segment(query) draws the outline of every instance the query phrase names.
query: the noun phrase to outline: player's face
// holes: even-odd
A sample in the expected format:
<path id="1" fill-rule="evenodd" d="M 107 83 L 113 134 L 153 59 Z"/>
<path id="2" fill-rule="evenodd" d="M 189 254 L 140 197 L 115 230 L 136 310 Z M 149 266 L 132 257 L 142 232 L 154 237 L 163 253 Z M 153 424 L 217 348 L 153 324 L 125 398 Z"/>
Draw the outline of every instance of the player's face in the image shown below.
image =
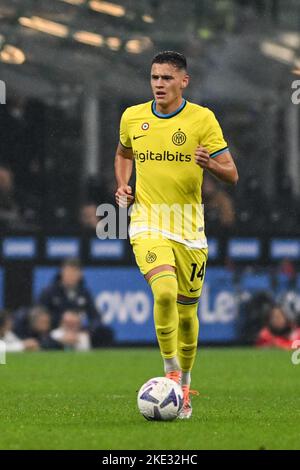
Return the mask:
<path id="1" fill-rule="evenodd" d="M 176 109 L 181 103 L 183 90 L 188 86 L 189 78 L 185 70 L 181 70 L 168 63 L 160 64 L 153 63 L 151 70 L 151 85 L 153 93 L 157 106 L 163 109 L 167 109 L 174 105 Z"/>

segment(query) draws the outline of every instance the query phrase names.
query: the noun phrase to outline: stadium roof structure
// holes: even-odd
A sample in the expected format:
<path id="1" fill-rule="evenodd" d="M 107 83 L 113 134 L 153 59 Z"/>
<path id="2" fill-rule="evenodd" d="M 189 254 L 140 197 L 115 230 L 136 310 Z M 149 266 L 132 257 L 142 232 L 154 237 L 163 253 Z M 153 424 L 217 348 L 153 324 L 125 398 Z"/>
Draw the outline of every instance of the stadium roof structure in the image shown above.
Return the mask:
<path id="1" fill-rule="evenodd" d="M 20 0 L 0 0 L 0 78 L 8 83 L 10 88 L 27 96 L 43 97 L 51 102 L 54 94 L 79 94 L 86 88 L 97 94 L 107 96 L 111 93 L 127 98 L 140 96 L 144 97 L 149 92 L 148 77 L 149 71 L 144 66 L 150 62 L 153 55 L 166 44 L 172 47 L 184 42 L 189 47 L 189 41 L 184 31 L 174 31 L 173 13 L 177 18 L 184 9 L 179 0 L 174 0 L 175 11 L 158 17 L 164 10 L 161 4 L 155 0 L 148 1 L 118 0 L 107 1 L 93 0 Z"/>
<path id="2" fill-rule="evenodd" d="M 152 51 L 153 43 L 147 35 L 147 28 L 151 25 L 138 16 L 138 23 L 143 26 L 130 32 L 130 25 L 137 16 L 126 16 L 126 8 L 114 10 L 113 4 L 108 2 L 90 2 L 78 0 L 38 0 L 0 1 L 1 37 L 2 49 L 0 54 L 1 62 L 1 76 L 9 85 L 27 95 L 46 96 L 58 91 L 80 93 L 82 87 L 91 88 L 94 92 L 108 93 L 113 87 L 115 93 L 124 93 L 124 83 L 130 84 L 136 71 L 137 56 L 142 52 Z M 132 89 L 133 93 L 143 93 L 145 85 L 143 73 Z M 97 3 L 106 5 L 108 11 L 103 13 L 92 10 L 91 6 L 97 7 Z M 130 95 L 130 85 L 126 88 Z M 111 7 L 113 14 L 108 14 Z M 119 12 L 123 16 L 115 16 Z"/>
<path id="3" fill-rule="evenodd" d="M 204 15 L 204 8 L 198 9 L 201 2 L 193 1 L 187 3 L 179 0 L 76 0 L 0 0 L 0 79 L 7 83 L 8 92 L 34 97 L 40 97 L 50 104 L 64 96 L 74 101 L 85 91 L 101 96 L 112 96 L 127 100 L 150 97 L 148 63 L 157 51 L 167 48 L 180 50 L 188 55 L 192 80 L 189 89 L 189 97 L 233 101 L 275 95 L 283 74 L 291 70 L 291 63 L 280 63 L 272 55 L 272 49 L 264 46 L 269 34 L 272 38 L 275 33 L 259 26 L 256 17 L 252 22 L 253 29 L 245 28 L 232 35 L 221 28 L 216 20 L 217 34 L 210 41 L 211 33 L 208 27 L 200 31 L 200 24 L 211 24 Z M 300 50 L 300 44 L 293 49 Z"/>

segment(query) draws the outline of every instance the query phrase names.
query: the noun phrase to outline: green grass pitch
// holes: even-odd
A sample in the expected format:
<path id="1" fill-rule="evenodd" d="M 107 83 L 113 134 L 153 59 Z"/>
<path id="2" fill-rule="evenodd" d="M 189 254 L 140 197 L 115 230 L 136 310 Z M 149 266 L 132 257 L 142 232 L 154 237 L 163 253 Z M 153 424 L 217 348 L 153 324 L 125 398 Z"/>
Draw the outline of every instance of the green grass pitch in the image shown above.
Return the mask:
<path id="1" fill-rule="evenodd" d="M 0 419 L 0 449 L 144 449 L 148 450 L 201 449 L 300 449 L 300 367 L 292 364 L 291 353 L 277 350 L 227 349 L 200 349 L 193 375 L 193 387 L 200 391 L 200 397 L 193 397 L 193 417 L 190 421 L 158 422 L 148 422 L 139 414 L 136 404 L 136 390 L 149 378 L 162 375 L 162 368 L 158 349 L 117 349 L 96 351 L 88 353 L 64 353 L 60 352 L 15 354 L 8 355 L 6 365 L 0 365 L 0 384 L 1 396 Z"/>

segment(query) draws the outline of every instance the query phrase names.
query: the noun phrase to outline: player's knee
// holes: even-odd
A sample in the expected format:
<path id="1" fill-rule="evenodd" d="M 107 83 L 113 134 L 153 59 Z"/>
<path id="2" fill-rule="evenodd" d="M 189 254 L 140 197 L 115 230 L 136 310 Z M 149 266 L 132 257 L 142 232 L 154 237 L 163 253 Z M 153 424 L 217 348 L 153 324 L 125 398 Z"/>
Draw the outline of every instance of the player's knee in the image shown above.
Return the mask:
<path id="1" fill-rule="evenodd" d="M 157 294 L 155 297 L 155 301 L 161 306 L 166 308 L 176 303 L 176 291 L 175 294 L 173 289 L 167 286 L 165 286 L 157 292 Z"/>
<path id="2" fill-rule="evenodd" d="M 161 306 L 166 308 L 172 305 L 176 304 L 177 296 L 177 284 L 175 279 L 169 278 L 163 278 L 162 280 L 158 280 L 157 282 L 153 284 L 152 288 L 154 296 L 154 299 L 157 305 Z"/>

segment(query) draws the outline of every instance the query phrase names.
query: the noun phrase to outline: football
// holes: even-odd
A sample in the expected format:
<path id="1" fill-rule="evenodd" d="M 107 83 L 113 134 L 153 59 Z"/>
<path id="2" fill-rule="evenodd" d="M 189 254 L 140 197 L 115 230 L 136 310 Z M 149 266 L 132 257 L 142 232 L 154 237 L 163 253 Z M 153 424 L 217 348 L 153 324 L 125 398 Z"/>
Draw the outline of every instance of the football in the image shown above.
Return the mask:
<path id="1" fill-rule="evenodd" d="M 181 387 L 177 383 L 170 379 L 163 377 L 157 377 L 149 380 L 141 387 L 138 393 L 137 403 L 140 412 L 147 420 L 164 421 L 170 421 L 176 418 L 182 407 L 183 403 L 183 393 Z"/>

